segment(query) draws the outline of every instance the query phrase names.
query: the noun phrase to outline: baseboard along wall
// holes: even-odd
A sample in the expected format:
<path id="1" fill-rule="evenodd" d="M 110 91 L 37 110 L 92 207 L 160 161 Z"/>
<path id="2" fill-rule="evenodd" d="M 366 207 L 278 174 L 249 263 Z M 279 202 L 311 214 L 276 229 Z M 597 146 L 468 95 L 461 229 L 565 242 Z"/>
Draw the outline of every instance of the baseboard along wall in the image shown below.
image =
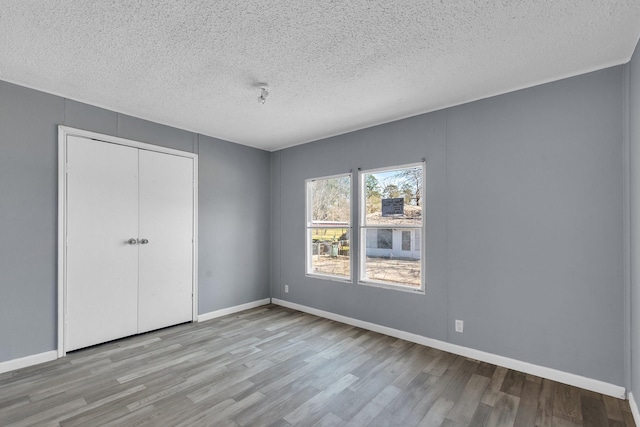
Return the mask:
<path id="1" fill-rule="evenodd" d="M 272 298 L 272 303 L 278 305 L 361 328 L 437 349 L 462 356 L 485 362 L 577 387 L 621 399 L 626 399 L 626 391 L 624 387 L 546 367 L 537 365 L 506 357 L 438 340 L 364 321 L 283 300 Z"/>
<path id="2" fill-rule="evenodd" d="M 50 351 L 41 353 L 24 357 L 18 358 L 3 362 L 0 362 L 0 374 L 11 371 L 20 369 L 39 364 L 55 360 L 57 359 L 57 350 Z"/>
<path id="3" fill-rule="evenodd" d="M 636 424 L 636 425 L 640 425 L 640 411 L 639 411 L 637 403 L 632 392 L 628 392 L 628 398 L 633 417 Z"/>
<path id="4" fill-rule="evenodd" d="M 204 314 L 198 315 L 198 322 L 205 321 L 250 309 L 269 304 L 272 300 L 269 298 L 259 300 L 239 305 L 218 310 Z"/>

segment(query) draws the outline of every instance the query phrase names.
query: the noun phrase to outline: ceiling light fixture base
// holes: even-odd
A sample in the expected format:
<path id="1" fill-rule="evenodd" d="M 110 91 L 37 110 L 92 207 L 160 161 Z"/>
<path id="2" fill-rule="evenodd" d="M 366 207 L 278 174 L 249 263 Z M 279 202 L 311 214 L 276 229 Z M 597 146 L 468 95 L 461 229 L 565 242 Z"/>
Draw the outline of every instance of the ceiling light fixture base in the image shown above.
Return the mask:
<path id="1" fill-rule="evenodd" d="M 269 95 L 268 87 L 265 85 L 264 85 L 260 87 L 260 94 L 257 99 L 259 103 L 264 104 L 266 101 L 266 99 Z"/>

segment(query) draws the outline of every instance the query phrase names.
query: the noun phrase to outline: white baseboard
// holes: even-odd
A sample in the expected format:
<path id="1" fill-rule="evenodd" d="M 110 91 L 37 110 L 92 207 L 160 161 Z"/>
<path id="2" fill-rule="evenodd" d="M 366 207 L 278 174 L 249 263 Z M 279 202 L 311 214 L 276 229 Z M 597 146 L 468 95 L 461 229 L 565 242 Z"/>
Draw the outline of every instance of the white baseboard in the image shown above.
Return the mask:
<path id="1" fill-rule="evenodd" d="M 272 303 L 325 318 L 376 332 L 462 356 L 493 364 L 540 377 L 621 399 L 626 399 L 626 391 L 624 387 L 550 368 L 545 367 L 514 359 L 422 336 L 388 327 L 352 318 L 290 302 L 278 299 L 272 297 Z"/>
<path id="2" fill-rule="evenodd" d="M 16 370 L 35 365 L 55 360 L 57 359 L 57 351 L 51 351 L 10 360 L 4 362 L 0 362 L 0 374 L 11 371 Z"/>
<path id="3" fill-rule="evenodd" d="M 637 402 L 635 400 L 632 392 L 628 392 L 628 398 L 632 414 L 636 425 L 640 425 L 640 412 L 638 408 Z"/>
<path id="4" fill-rule="evenodd" d="M 200 322 L 216 318 L 246 310 L 269 304 L 271 301 L 270 297 L 264 299 L 255 301 L 223 309 L 218 310 L 211 312 L 199 315 L 197 319 L 199 323 Z"/>

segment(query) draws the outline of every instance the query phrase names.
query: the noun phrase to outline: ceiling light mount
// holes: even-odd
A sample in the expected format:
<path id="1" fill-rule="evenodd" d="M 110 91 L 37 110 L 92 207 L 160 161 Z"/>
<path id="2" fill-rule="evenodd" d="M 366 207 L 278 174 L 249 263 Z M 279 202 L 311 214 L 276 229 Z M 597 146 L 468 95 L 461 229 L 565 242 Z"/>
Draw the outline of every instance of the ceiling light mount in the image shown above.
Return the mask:
<path id="1" fill-rule="evenodd" d="M 257 99 L 259 103 L 264 104 L 266 101 L 266 99 L 269 95 L 268 87 L 266 85 L 262 85 L 260 88 L 260 94 Z"/>

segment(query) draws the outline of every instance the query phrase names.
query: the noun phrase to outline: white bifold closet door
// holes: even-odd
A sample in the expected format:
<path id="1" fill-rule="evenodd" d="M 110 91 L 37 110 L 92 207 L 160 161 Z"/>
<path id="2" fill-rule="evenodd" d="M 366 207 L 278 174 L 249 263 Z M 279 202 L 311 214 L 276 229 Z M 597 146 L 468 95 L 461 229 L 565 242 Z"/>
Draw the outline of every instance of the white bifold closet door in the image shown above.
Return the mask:
<path id="1" fill-rule="evenodd" d="M 67 140 L 67 221 L 66 302 L 66 347 L 68 351 L 191 320 L 192 316 L 193 159 L 76 137 L 70 135 Z"/>
<path id="2" fill-rule="evenodd" d="M 193 224 L 193 159 L 141 150 L 139 160 L 139 237 L 149 242 L 139 245 L 139 292 L 138 333 L 144 332 L 192 320 Z"/>

